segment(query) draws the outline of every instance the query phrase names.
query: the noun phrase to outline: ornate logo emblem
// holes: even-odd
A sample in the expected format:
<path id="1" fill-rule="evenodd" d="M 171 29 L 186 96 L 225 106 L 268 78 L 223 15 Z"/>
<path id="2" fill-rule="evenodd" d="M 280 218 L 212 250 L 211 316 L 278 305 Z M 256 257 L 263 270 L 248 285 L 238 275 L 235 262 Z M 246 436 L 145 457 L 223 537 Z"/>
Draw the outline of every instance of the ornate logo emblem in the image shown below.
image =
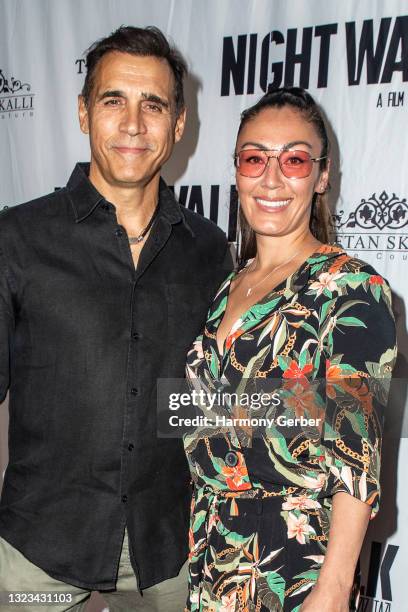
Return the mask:
<path id="1" fill-rule="evenodd" d="M 387 228 L 397 230 L 402 228 L 408 224 L 408 207 L 406 198 L 398 198 L 394 192 L 391 197 L 384 190 L 377 198 L 375 192 L 369 199 L 362 199 L 360 204 L 343 221 L 344 211 L 340 211 L 332 216 L 333 227 L 336 231 L 340 230 L 361 228 L 367 230 L 376 228 L 380 230 Z"/>
<path id="2" fill-rule="evenodd" d="M 13 77 L 7 78 L 0 67 L 0 119 L 8 118 L 13 119 L 28 117 L 34 116 L 34 105 L 35 95 L 31 90 L 31 84 L 24 82 Z"/>
<path id="3" fill-rule="evenodd" d="M 0 94 L 13 94 L 22 91 L 29 92 L 31 89 L 31 85 L 27 83 L 23 83 L 19 80 L 13 78 L 12 76 L 9 81 L 4 75 L 2 69 L 0 69 Z"/>

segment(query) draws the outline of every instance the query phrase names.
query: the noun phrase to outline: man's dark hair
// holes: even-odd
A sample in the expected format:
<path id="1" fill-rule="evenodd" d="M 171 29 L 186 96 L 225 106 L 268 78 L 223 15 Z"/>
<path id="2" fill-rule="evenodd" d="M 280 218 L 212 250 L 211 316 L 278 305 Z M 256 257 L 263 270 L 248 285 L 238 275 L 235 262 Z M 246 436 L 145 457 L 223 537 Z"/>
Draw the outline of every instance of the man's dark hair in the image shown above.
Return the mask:
<path id="1" fill-rule="evenodd" d="M 168 42 L 161 30 L 153 26 L 142 28 L 130 26 L 121 26 L 107 37 L 100 39 L 92 44 L 86 51 L 86 74 L 82 92 L 86 105 L 88 105 L 94 81 L 97 64 L 106 53 L 114 51 L 141 56 L 152 56 L 167 60 L 174 76 L 175 85 L 174 93 L 176 116 L 180 114 L 184 107 L 184 101 L 183 80 L 187 70 L 186 62 L 178 50 Z"/>

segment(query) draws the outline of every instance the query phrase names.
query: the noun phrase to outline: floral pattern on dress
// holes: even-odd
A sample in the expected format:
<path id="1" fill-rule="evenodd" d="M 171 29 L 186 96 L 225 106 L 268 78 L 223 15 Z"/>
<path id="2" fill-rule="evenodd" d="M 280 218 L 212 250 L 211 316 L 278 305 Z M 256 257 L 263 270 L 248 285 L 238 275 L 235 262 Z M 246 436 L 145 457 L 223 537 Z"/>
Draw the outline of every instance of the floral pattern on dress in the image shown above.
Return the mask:
<path id="1" fill-rule="evenodd" d="M 378 511 L 382 421 L 378 408 L 386 405 L 389 382 L 396 356 L 395 326 L 391 309 L 391 294 L 388 284 L 371 266 L 350 256 L 339 247 L 322 245 L 296 272 L 246 311 L 234 324 L 225 341 L 223 353 L 219 353 L 216 338 L 217 330 L 226 309 L 231 282 L 238 272 L 231 273 L 221 286 L 209 311 L 203 334 L 197 338 L 188 355 L 187 378 L 191 388 L 217 392 L 232 388 L 249 393 L 275 382 L 279 384 L 280 407 L 267 407 L 262 414 L 276 415 L 279 409 L 287 417 L 300 418 L 304 415 L 324 422 L 324 427 L 299 428 L 296 435 L 289 436 L 275 423 L 256 436 L 250 424 L 242 427 L 226 420 L 226 426 L 197 428 L 183 438 L 194 485 L 190 530 L 190 587 L 187 611 L 233 612 L 297 611 L 317 580 L 327 547 L 333 495 L 342 490 L 370 505 L 373 517 Z M 250 414 L 251 408 L 232 403 L 227 406 L 216 406 L 211 413 L 231 418 Z"/>

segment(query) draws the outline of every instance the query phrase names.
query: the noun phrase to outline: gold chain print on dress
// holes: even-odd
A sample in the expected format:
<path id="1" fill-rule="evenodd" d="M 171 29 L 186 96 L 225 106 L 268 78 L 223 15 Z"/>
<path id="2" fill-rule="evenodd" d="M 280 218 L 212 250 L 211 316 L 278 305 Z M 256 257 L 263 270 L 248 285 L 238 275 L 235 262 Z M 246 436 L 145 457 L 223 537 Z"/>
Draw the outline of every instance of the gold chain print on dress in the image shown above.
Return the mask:
<path id="1" fill-rule="evenodd" d="M 349 256 L 340 248 L 322 245 L 294 274 L 255 304 L 239 319 L 225 340 L 223 355 L 219 354 L 216 335 L 227 305 L 233 273 L 224 281 L 210 308 L 203 333 L 196 340 L 188 358 L 187 378 L 193 388 L 200 384 L 209 393 L 235 391 L 254 393 L 271 387 L 279 390 L 279 406 L 265 408 L 261 415 L 295 417 L 307 414 L 323 418 L 323 427 L 302 427 L 287 431 L 273 423 L 262 430 L 230 424 L 224 427 L 196 429 L 184 443 L 194 484 L 194 502 L 191 513 L 189 566 L 190 570 L 188 612 L 232 610 L 267 612 L 272 610 L 290 612 L 298 609 L 318 578 L 327 548 L 333 495 L 342 490 L 370 505 L 372 516 L 378 511 L 382 424 L 381 409 L 396 356 L 395 331 L 391 308 L 391 293 L 386 281 L 369 266 Z M 223 406 L 217 405 L 216 413 L 231 416 L 254 414 L 237 400 Z"/>

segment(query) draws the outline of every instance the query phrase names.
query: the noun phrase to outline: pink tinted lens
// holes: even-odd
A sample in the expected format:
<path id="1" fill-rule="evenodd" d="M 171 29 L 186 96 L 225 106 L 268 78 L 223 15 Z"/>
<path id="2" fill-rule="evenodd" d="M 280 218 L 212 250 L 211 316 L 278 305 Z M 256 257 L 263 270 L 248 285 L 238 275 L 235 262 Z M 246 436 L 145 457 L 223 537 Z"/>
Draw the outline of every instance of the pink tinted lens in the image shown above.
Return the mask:
<path id="1" fill-rule="evenodd" d="M 255 177 L 260 176 L 263 172 L 268 159 L 266 155 L 263 151 L 259 150 L 243 150 L 238 155 L 238 165 L 240 174 L 249 177 Z"/>
<path id="2" fill-rule="evenodd" d="M 308 152 L 300 150 L 295 150 L 293 151 L 284 151 L 279 154 L 279 161 L 280 167 L 284 175 L 289 178 L 303 178 L 309 176 L 312 170 L 313 162 Z"/>

